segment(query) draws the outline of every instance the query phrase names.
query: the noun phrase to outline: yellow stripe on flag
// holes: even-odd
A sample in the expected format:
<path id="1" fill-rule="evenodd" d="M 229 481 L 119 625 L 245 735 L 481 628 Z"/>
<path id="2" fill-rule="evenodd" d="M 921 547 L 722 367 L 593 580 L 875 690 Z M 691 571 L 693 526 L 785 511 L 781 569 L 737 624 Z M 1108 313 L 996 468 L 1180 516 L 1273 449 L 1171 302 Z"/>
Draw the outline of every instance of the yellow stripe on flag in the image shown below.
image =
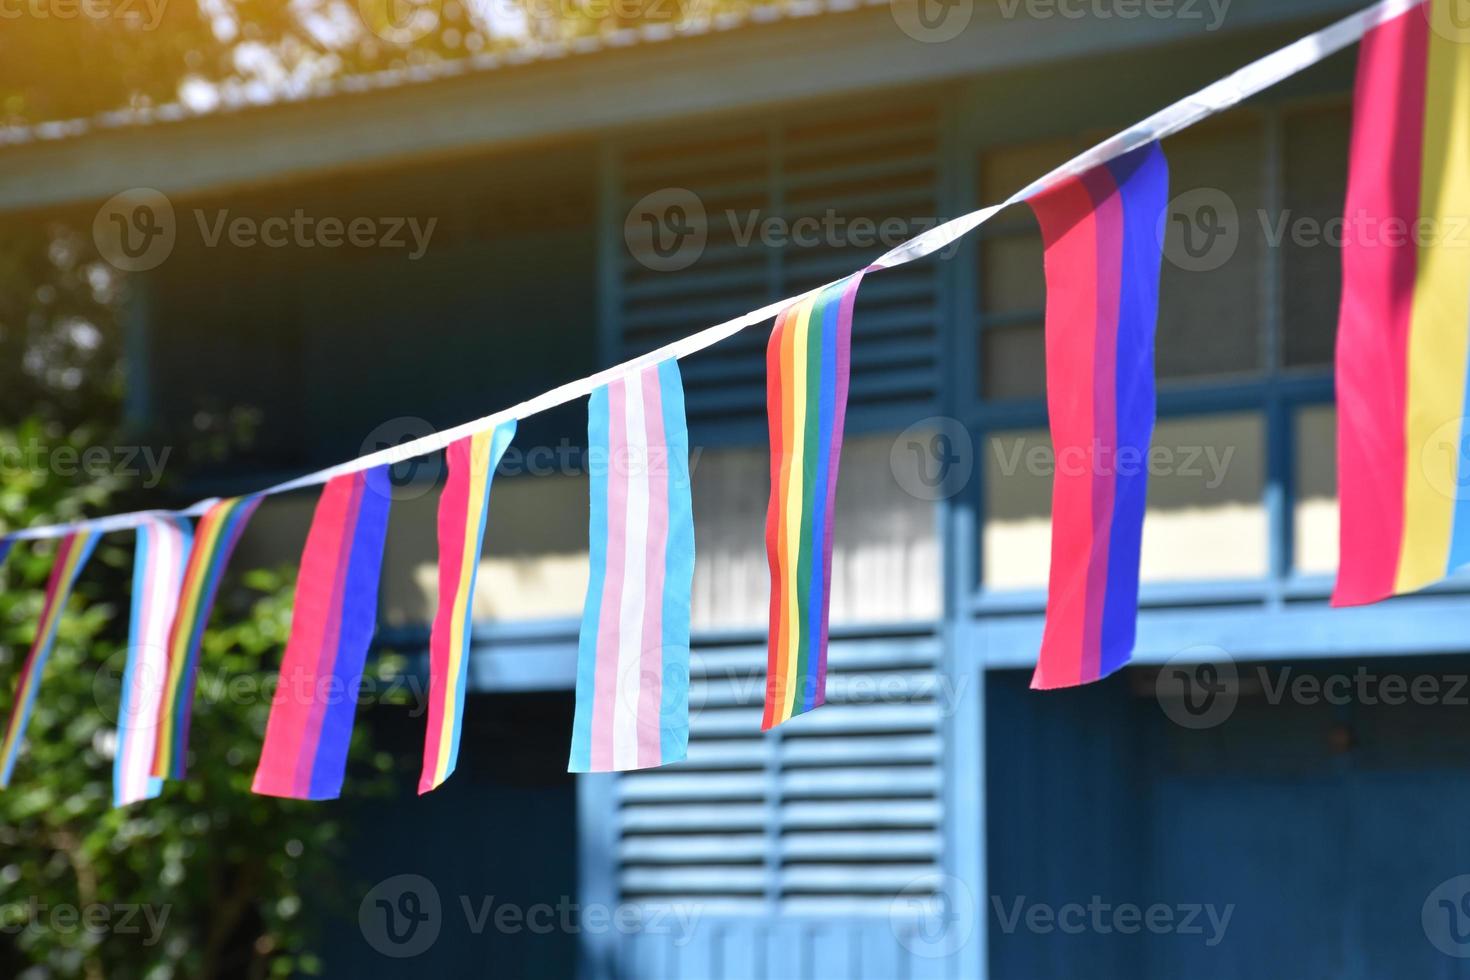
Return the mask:
<path id="1" fill-rule="evenodd" d="M 1419 265 L 1408 345 L 1404 527 L 1395 592 L 1412 592 L 1446 575 L 1458 478 L 1459 421 L 1463 415 L 1470 328 L 1470 247 L 1465 226 L 1470 220 L 1470 46 L 1430 30 L 1420 213 Z M 1431 439 L 1452 444 L 1450 450 L 1430 445 Z"/>
<path id="2" fill-rule="evenodd" d="M 799 611 L 799 596 L 802 584 L 798 579 L 801 532 L 803 516 L 804 462 L 807 397 L 807 347 L 810 317 L 815 298 L 802 302 L 791 326 L 791 373 L 788 393 L 792 403 L 791 428 L 783 445 L 790 446 L 785 518 L 786 548 L 787 659 L 780 721 L 792 717 L 797 689 L 797 672 L 801 617 Z"/>

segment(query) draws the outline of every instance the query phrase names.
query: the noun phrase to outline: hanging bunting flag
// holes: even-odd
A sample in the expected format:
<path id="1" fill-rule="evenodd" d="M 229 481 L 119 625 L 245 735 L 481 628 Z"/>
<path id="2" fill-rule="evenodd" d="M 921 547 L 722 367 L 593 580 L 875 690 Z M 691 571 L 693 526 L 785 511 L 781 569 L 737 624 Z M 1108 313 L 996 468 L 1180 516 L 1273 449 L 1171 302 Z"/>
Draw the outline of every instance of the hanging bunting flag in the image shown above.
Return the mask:
<path id="1" fill-rule="evenodd" d="M 850 368 L 849 359 L 853 309 L 862 271 L 826 288 L 780 313 L 766 349 L 771 492 L 766 521 L 766 544 L 771 577 L 767 683 L 762 727 L 764 731 L 825 703 L 831 580 L 833 512 L 844 429 Z"/>
<path id="2" fill-rule="evenodd" d="M 1343 290 L 1336 358 L 1340 516 L 1340 565 L 1333 605 L 1357 605 L 1420 589 L 1470 561 L 1470 427 L 1465 424 L 1470 337 L 1470 237 L 1463 232 L 1470 205 L 1470 47 L 1452 29 L 1456 0 L 1433 0 L 1428 8 L 1410 10 L 1366 34 L 1359 55 L 1343 254 Z"/>
<path id="3" fill-rule="evenodd" d="M 668 360 L 627 375 L 593 392 L 589 400 L 589 466 L 590 472 L 589 581 L 579 641 L 574 726 L 568 769 L 572 772 L 604 772 L 650 768 L 683 760 L 687 755 L 690 610 L 695 549 L 684 398 L 677 361 Z"/>
<path id="4" fill-rule="evenodd" d="M 291 628 L 252 790 L 258 794 L 299 799 L 334 799 L 340 795 L 365 659 L 376 625 L 379 584 L 391 496 L 388 465 L 332 478 L 323 489 L 302 554 Z"/>
<path id="5" fill-rule="evenodd" d="M 188 520 L 176 517 L 160 517 L 147 520 L 137 528 L 129 642 L 123 677 L 114 763 L 114 807 L 158 796 L 164 782 L 151 774 L 167 667 L 167 648 L 193 535 Z"/>
<path id="6" fill-rule="evenodd" d="M 420 795 L 441 785 L 455 770 L 460 742 L 472 624 L 472 604 L 483 541 L 493 476 L 517 429 L 513 418 L 495 427 L 456 441 L 447 448 L 448 478 L 440 498 L 438 513 L 438 605 L 431 632 L 429 697 L 425 745 L 419 788 Z"/>
<path id="7" fill-rule="evenodd" d="M 46 663 L 55 640 L 61 616 L 79 574 L 91 555 L 100 535 L 94 531 L 82 530 L 61 538 L 45 592 L 40 619 L 32 645 L 22 667 L 3 740 L 0 744 L 0 788 L 8 787 L 21 742 L 32 711 Z"/>
<path id="8" fill-rule="evenodd" d="M 1044 636 L 1032 688 L 1064 688 L 1098 680 L 1126 664 L 1133 653 L 1138 605 L 1140 548 L 1147 490 L 1147 461 L 1155 416 L 1154 344 L 1162 255 L 1162 229 L 1168 202 L 1168 167 L 1157 142 L 1056 185 L 1030 201 L 1040 224 L 1045 247 L 1046 301 L 1045 344 L 1049 423 L 1056 459 L 1082 461 L 1082 465 L 1056 466 L 1053 481 L 1051 564 Z"/>
<path id="9" fill-rule="evenodd" d="M 167 665 L 160 707 L 151 775 L 161 779 L 181 779 L 185 777 L 189 726 L 197 676 L 199 650 L 224 570 L 239 539 L 262 499 L 259 494 L 215 501 L 198 521 L 167 645 Z"/>

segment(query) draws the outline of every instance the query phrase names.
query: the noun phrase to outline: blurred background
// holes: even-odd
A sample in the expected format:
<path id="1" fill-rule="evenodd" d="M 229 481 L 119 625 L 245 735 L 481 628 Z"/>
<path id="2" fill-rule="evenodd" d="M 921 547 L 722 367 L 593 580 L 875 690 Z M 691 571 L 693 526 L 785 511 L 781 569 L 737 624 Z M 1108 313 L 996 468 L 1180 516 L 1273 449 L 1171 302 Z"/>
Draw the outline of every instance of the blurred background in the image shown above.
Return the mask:
<path id="1" fill-rule="evenodd" d="M 690 759 L 622 777 L 566 775 L 577 632 L 588 567 L 584 407 L 580 401 L 524 421 L 496 481 L 474 608 L 476 627 L 459 771 L 440 791 L 417 798 L 429 624 L 435 599 L 436 457 L 397 468 L 380 618 L 343 800 L 308 805 L 248 793 L 289 620 L 292 578 L 315 497 L 272 497 L 242 540 L 204 648 L 188 779 L 125 811 L 109 808 L 132 541 L 112 535 L 85 574 L 48 670 L 13 787 L 0 795 L 0 973 L 22 977 L 476 976 L 622 978 L 1470 977 L 1470 855 L 1458 802 L 1470 802 L 1466 580 L 1362 610 L 1327 609 L 1337 550 L 1332 361 L 1355 48 L 1166 143 L 1173 179 L 1157 351 L 1161 390 L 1143 552 L 1143 609 L 1136 666 L 1082 691 L 1029 692 L 1045 600 L 1053 460 L 1045 429 L 1041 241 L 1030 211 L 1016 207 L 936 257 L 869 277 L 858 298 L 834 570 L 831 704 L 761 735 L 766 604 L 764 326 L 685 360 L 698 543 Z M 1082 148 L 1364 3 L 1360 0 L 360 0 L 0 0 L 0 518 L 7 527 L 244 491 L 467 420 L 852 270 L 938 221 L 1001 199 Z M 0 664 L 7 693 L 32 635 L 51 551 L 17 548 L 0 593 Z"/>

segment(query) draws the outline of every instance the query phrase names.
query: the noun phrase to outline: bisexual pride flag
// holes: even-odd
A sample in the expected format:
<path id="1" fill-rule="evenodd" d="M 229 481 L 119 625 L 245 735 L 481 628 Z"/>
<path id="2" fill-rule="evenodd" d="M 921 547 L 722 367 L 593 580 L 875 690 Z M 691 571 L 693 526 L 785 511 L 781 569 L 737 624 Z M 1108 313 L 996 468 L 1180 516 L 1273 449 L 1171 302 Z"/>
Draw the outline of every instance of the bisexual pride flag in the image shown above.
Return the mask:
<path id="1" fill-rule="evenodd" d="M 1431 0 L 1369 31 L 1360 47 L 1346 210 L 1342 296 L 1336 358 L 1340 516 L 1340 568 L 1332 603 L 1341 606 L 1369 603 L 1429 585 L 1470 561 L 1470 434 L 1466 380 L 1470 354 L 1470 58 L 1470 33 L 1453 21 L 1457 0 Z"/>
<path id="2" fill-rule="evenodd" d="M 1138 602 L 1140 549 L 1147 488 L 1147 459 L 1155 416 L 1154 345 L 1162 254 L 1162 224 L 1168 200 L 1168 167 L 1156 142 L 1050 188 L 1029 201 L 1039 220 L 1045 246 L 1046 304 L 1045 343 L 1049 421 L 1056 457 L 1088 460 L 1086 467 L 1057 467 L 1054 476 L 1050 579 L 1043 643 L 1032 685 L 1039 690 L 1075 686 L 1102 678 L 1129 662 L 1134 644 Z"/>
<path id="3" fill-rule="evenodd" d="M 302 555 L 290 632 L 267 725 L 265 740 L 252 788 L 254 793 L 295 799 L 332 800 L 340 794 L 367 650 L 375 630 L 379 582 L 391 495 L 388 465 L 331 478 L 321 493 Z"/>

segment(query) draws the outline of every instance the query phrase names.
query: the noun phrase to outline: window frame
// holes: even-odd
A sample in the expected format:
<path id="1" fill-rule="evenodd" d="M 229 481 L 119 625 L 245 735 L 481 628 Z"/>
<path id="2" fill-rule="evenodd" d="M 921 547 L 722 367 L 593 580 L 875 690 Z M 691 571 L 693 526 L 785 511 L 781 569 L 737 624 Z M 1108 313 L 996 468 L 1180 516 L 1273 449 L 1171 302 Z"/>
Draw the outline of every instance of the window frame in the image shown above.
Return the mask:
<path id="1" fill-rule="evenodd" d="M 1247 411 L 1263 415 L 1264 482 L 1261 502 L 1267 517 L 1267 574 L 1257 579 L 1145 582 L 1140 592 L 1144 606 L 1258 600 L 1277 605 L 1290 599 L 1327 596 L 1331 577 L 1296 571 L 1296 418 L 1303 409 L 1335 403 L 1333 366 L 1285 366 L 1283 283 L 1286 249 L 1264 247 L 1259 271 L 1262 369 L 1253 373 L 1159 380 L 1157 413 L 1160 421 Z M 983 397 L 984 331 L 1039 319 L 1039 313 L 1010 311 L 986 316 L 982 309 L 984 288 L 980 251 L 987 236 L 983 226 L 955 257 L 953 306 L 959 316 L 951 340 L 951 402 L 976 447 L 984 446 L 991 436 L 1013 430 L 1047 428 L 1046 395 L 988 400 Z M 983 459 L 957 505 L 969 511 L 973 532 L 954 546 L 969 553 L 957 591 L 970 614 L 978 616 L 1040 611 L 1045 607 L 1045 588 L 999 589 L 986 586 L 983 552 L 986 493 Z M 1284 125 L 1291 113 L 1350 104 L 1350 92 L 1285 99 L 1235 110 L 1253 115 L 1261 130 L 1261 205 L 1267 214 L 1279 215 L 1285 205 Z M 968 139 L 958 162 L 966 207 L 978 207 L 983 154 L 1007 144 Z"/>

